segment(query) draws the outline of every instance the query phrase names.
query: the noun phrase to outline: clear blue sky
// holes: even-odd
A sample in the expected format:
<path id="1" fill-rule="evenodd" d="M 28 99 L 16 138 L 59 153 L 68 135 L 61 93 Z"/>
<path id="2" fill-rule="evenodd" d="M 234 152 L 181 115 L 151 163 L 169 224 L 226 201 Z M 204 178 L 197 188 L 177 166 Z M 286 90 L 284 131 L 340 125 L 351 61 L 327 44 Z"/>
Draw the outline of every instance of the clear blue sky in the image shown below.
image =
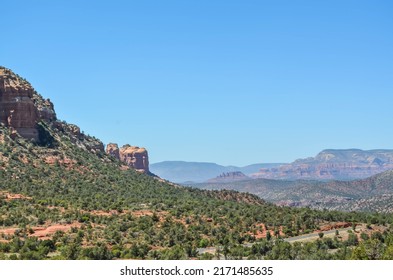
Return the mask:
<path id="1" fill-rule="evenodd" d="M 59 118 L 78 125 L 86 132 L 107 142 L 128 143 L 149 148 L 151 163 L 166 160 L 204 161 L 228 165 L 244 165 L 260 162 L 287 162 L 314 155 L 325 148 L 393 148 L 393 1 L 363 1 L 359 0 L 319 1 L 185 0 L 125 1 L 22 1 L 15 0 L 1 2 L 1 27 L 0 64 L 12 69 L 29 80 L 40 93 L 53 101 Z"/>

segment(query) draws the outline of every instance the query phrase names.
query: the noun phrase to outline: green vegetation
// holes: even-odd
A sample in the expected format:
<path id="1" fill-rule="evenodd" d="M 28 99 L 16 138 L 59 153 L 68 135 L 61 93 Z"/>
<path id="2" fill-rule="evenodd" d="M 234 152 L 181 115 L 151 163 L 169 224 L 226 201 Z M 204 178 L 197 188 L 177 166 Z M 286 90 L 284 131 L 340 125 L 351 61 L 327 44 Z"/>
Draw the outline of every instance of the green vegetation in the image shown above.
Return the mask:
<path id="1" fill-rule="evenodd" d="M 42 123 L 37 124 L 38 131 L 39 135 L 39 140 L 38 144 L 45 147 L 51 148 L 55 148 L 56 146 L 56 142 L 55 140 L 48 131 L 46 127 L 46 124 L 42 122 Z"/>
<path id="2" fill-rule="evenodd" d="M 90 143 L 96 143 L 96 139 L 86 136 L 83 140 L 84 145 L 76 145 L 74 139 L 67 129 L 58 129 L 43 123 L 45 140 L 57 145 L 37 145 L 21 138 L 11 139 L 9 129 L 1 127 L 0 135 L 0 259 L 187 259 L 194 258 L 209 259 L 219 257 L 235 259 L 309 259 L 392 258 L 393 244 L 392 216 L 374 213 L 348 213 L 333 211 L 321 211 L 304 208 L 279 207 L 261 200 L 257 196 L 230 191 L 211 191 L 180 187 L 131 170 L 125 171 L 120 170 L 120 163 L 101 152 L 88 148 Z M 302 244 L 285 242 L 281 238 L 312 232 L 320 228 L 321 223 L 341 221 L 356 223 L 387 225 L 386 230 L 378 235 L 360 239 L 355 234 L 346 240 L 340 240 L 339 235 L 333 239 L 322 236 L 315 242 Z M 261 223 L 269 230 L 266 237 L 257 242 L 255 235 L 261 228 Z M 198 248 L 216 247 L 216 254 L 198 254 Z M 48 229 L 57 226 L 60 230 L 53 232 Z"/>
<path id="3" fill-rule="evenodd" d="M 241 192 L 246 191 L 264 198 L 270 202 L 288 205 L 298 207 L 308 207 L 321 210 L 325 209 L 343 211 L 362 211 L 366 212 L 375 211 L 382 213 L 393 213 L 393 171 L 389 170 L 365 179 L 350 181 L 331 181 L 327 182 L 308 180 L 297 180 L 293 181 L 285 180 L 258 179 L 233 182 L 208 183 L 194 184 L 193 186 L 201 189 L 214 190 L 229 189 Z"/>

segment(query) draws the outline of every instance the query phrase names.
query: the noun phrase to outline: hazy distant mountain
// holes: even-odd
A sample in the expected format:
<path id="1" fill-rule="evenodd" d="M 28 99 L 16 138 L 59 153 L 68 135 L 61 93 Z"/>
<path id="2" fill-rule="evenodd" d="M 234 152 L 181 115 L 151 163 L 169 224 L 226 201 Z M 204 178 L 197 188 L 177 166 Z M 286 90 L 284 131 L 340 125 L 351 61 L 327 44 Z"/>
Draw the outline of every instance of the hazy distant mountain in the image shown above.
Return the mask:
<path id="1" fill-rule="evenodd" d="M 239 171 L 252 178 L 276 179 L 285 180 L 318 180 L 322 181 L 333 180 L 350 180 L 366 178 L 385 171 L 393 169 L 393 150 L 370 150 L 366 151 L 358 149 L 350 149 L 336 150 L 331 149 L 320 152 L 317 156 L 304 159 L 299 159 L 290 164 L 276 163 L 254 164 L 243 167 L 229 166 L 224 166 L 213 163 L 197 162 L 171 161 L 166 161 L 150 165 L 151 172 L 166 180 L 178 183 L 198 183 L 205 182 L 224 173 Z"/>
<path id="2" fill-rule="evenodd" d="M 254 174 L 252 174 L 252 178 L 279 179 L 295 180 L 300 179 L 323 180 L 349 180 L 366 178 L 385 171 L 393 169 L 393 150 L 363 150 L 355 149 L 335 150 L 331 149 L 320 152 L 317 156 L 304 159 L 299 159 L 289 164 L 285 164 L 278 167 L 267 168 L 263 168 Z"/>
<path id="3" fill-rule="evenodd" d="M 290 237 L 312 232 L 327 226 L 332 227 L 341 222 L 347 225 L 351 223 L 367 223 L 370 215 L 337 213 L 278 207 L 253 195 L 231 191 L 203 191 L 165 182 L 149 174 L 147 153 L 145 149 L 126 145 L 120 148 L 115 144 L 107 145 L 107 154 L 100 139 L 83 134 L 79 127 L 58 120 L 52 103 L 37 93 L 28 82 L 8 69 L 0 67 L 0 251 L 0 259 L 40 260 L 61 259 L 174 259 L 210 259 L 214 256 L 202 253 L 208 247 L 226 243 L 230 259 L 253 259 L 270 258 L 284 244 L 272 238 L 261 256 L 258 243 L 254 253 L 248 245 L 269 234 L 273 237 L 277 228 L 277 237 Z M 302 255 L 304 259 L 325 258 L 330 260 L 333 256 L 318 244 L 311 250 L 309 255 Z M 227 178 L 246 177 L 239 171 L 222 175 Z M 334 246 L 344 248 L 347 244 L 337 239 Z M 378 220 L 374 222 L 391 224 L 391 220 Z M 274 258 L 289 259 L 286 253 Z"/>
<path id="4" fill-rule="evenodd" d="M 165 161 L 163 162 L 155 163 L 150 165 L 150 171 L 155 174 L 164 179 L 177 183 L 194 182 L 198 183 L 203 182 L 216 177 L 223 173 L 239 171 L 247 175 L 258 172 L 262 168 L 266 168 L 277 167 L 283 164 L 281 163 L 269 163 L 257 164 L 249 165 L 244 167 L 228 166 L 224 166 L 213 163 L 199 162 L 171 161 Z"/>
<path id="5" fill-rule="evenodd" d="M 312 180 L 297 180 L 293 181 L 285 180 L 259 179 L 239 181 L 237 182 L 211 182 L 193 185 L 194 187 L 212 190 L 220 190 L 224 189 L 233 190 L 255 194 L 268 201 L 287 206 L 307 206 L 320 209 L 325 209 L 347 211 L 375 211 L 389 213 L 393 213 L 393 171 L 387 171 L 365 179 L 349 181 L 334 181 L 324 182 Z"/>

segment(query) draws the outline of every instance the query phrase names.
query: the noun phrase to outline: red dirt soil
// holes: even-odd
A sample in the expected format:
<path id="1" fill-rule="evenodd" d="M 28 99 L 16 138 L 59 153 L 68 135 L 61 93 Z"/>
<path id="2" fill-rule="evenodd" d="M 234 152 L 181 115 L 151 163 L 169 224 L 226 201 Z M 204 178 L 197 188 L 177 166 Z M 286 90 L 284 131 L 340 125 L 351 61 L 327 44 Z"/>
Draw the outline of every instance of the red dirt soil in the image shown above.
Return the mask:
<path id="1" fill-rule="evenodd" d="M 352 226 L 352 223 L 348 222 L 336 222 L 338 223 L 333 223 L 320 226 L 320 230 L 315 231 L 316 233 L 324 231 L 329 231 L 334 229 L 338 229 L 350 227 Z"/>
<path id="2" fill-rule="evenodd" d="M 80 228 L 81 224 L 77 222 L 75 222 L 71 224 L 64 224 L 66 225 L 59 224 L 51 225 L 47 227 L 31 227 L 34 232 L 34 233 L 29 235 L 29 237 L 36 237 L 42 240 L 47 239 L 58 231 L 67 232 L 71 231 L 72 228 Z M 11 235 L 15 234 L 15 232 L 20 229 L 18 228 L 3 228 L 5 229 L 0 229 L 0 234 Z"/>
<path id="3" fill-rule="evenodd" d="M 250 235 L 256 237 L 254 238 L 259 239 L 266 238 L 267 234 L 267 232 L 265 224 L 262 223 L 257 225 L 259 228 L 260 226 L 262 230 L 257 230 L 255 235 L 253 232 L 249 232 Z M 281 225 L 279 229 L 279 234 L 280 236 L 284 236 L 283 229 Z M 276 235 L 275 234 L 274 230 L 269 230 L 269 231 L 271 235 L 272 236 Z"/>
<path id="4" fill-rule="evenodd" d="M 52 225 L 46 228 L 45 227 L 41 227 L 33 228 L 34 232 L 34 233 L 29 236 L 35 237 L 37 237 L 40 239 L 47 237 L 48 237 L 54 234 L 58 231 L 66 232 L 71 231 L 71 228 L 80 228 L 81 226 L 81 224 L 77 222 L 75 222 L 71 224 L 62 225 L 58 224 L 56 225 Z"/>
<path id="5" fill-rule="evenodd" d="M 5 196 L 5 200 L 8 201 L 20 199 L 24 199 L 29 200 L 33 198 L 26 196 L 25 196 L 21 194 L 15 194 L 7 192 L 1 191 L 0 194 L 0 196 Z"/>

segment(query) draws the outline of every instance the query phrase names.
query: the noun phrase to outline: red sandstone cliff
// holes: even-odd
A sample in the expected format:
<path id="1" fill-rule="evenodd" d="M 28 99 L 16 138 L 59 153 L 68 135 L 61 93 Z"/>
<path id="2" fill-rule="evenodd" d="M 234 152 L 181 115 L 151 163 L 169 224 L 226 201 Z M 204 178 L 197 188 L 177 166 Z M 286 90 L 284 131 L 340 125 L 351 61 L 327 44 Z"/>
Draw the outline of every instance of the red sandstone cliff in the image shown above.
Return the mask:
<path id="1" fill-rule="evenodd" d="M 146 173 L 150 173 L 149 170 L 149 162 L 147 149 L 134 146 L 125 145 L 119 149 L 118 145 L 113 143 L 109 143 L 106 148 L 106 153 L 113 156 L 130 167 L 140 172 Z"/>
<path id="2" fill-rule="evenodd" d="M 53 103 L 48 99 L 44 99 L 41 95 L 36 92 L 29 82 L 14 73 L 9 69 L 0 66 L 0 124 L 13 130 L 13 134 L 16 138 L 17 134 L 27 139 L 32 139 L 39 144 L 47 145 L 49 135 L 48 132 L 43 132 L 44 128 L 38 124 L 43 121 L 46 126 L 61 132 L 69 137 L 70 141 L 87 150 L 96 153 L 104 152 L 104 147 L 101 141 L 93 137 L 88 136 L 80 132 L 80 130 L 78 126 L 59 121 L 57 119 Z"/>
<path id="3" fill-rule="evenodd" d="M 56 115 L 52 104 L 49 99 L 47 100 L 43 99 L 26 80 L 17 75 L 7 68 L 0 67 L 0 122 L 6 126 L 14 129 L 22 136 L 28 139 L 38 140 L 38 134 L 37 123 L 42 120 L 48 121 L 52 121 L 56 120 Z"/>

